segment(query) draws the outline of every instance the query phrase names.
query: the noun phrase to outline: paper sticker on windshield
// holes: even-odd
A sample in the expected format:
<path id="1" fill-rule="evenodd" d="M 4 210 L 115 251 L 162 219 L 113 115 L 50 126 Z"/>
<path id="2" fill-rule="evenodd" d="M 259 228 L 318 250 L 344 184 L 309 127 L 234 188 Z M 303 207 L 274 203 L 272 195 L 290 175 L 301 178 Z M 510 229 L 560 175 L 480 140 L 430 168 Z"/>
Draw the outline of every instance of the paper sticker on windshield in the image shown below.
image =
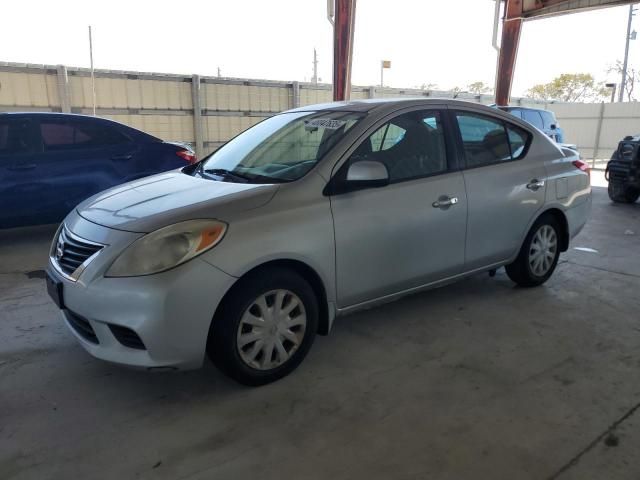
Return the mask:
<path id="1" fill-rule="evenodd" d="M 346 121 L 341 120 L 327 119 L 317 118 L 319 119 L 314 119 L 305 121 L 305 128 L 323 128 L 335 130 L 340 128 L 346 124 Z"/>

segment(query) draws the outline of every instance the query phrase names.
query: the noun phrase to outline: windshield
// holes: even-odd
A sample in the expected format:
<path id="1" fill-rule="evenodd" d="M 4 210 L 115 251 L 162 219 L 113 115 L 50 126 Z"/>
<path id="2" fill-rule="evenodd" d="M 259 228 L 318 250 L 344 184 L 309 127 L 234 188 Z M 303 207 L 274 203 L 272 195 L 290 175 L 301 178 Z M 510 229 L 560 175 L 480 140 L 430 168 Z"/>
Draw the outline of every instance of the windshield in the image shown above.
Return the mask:
<path id="1" fill-rule="evenodd" d="M 202 175 L 210 175 L 217 176 L 226 181 L 261 183 L 275 183 L 288 182 L 299 179 L 315 166 L 322 158 L 365 114 L 351 112 L 324 111 L 320 112 L 297 112 L 280 114 L 269 118 L 240 134 L 212 154 L 202 162 L 198 171 Z"/>

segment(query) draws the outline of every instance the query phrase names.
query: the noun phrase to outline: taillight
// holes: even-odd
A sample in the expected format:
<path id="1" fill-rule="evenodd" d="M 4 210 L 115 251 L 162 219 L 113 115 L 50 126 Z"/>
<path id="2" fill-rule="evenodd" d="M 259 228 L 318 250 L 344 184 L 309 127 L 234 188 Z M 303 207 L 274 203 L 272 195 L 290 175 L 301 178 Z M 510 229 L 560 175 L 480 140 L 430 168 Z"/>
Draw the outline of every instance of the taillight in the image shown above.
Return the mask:
<path id="1" fill-rule="evenodd" d="M 187 162 L 187 163 L 192 164 L 196 163 L 197 159 L 196 155 L 192 152 L 188 150 L 185 149 L 176 151 L 176 155 L 180 157 Z"/>
<path id="2" fill-rule="evenodd" d="M 587 163 L 582 160 L 576 160 L 572 162 L 575 167 L 582 171 L 586 172 L 590 181 L 590 177 L 591 169 Z"/>

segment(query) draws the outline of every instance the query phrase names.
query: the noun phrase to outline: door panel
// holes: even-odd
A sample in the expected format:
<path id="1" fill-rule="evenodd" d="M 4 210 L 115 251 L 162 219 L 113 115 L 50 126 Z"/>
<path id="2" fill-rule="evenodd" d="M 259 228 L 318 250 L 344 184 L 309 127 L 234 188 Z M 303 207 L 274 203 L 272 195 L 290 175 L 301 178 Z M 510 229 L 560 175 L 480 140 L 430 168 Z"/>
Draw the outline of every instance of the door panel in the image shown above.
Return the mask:
<path id="1" fill-rule="evenodd" d="M 467 205 L 463 177 L 459 171 L 447 174 L 399 183 L 382 188 L 358 191 L 332 197 L 331 202 L 335 231 L 338 304 L 341 308 L 414 287 L 460 273 L 464 265 L 465 231 Z M 435 208 L 432 204 L 444 195 L 458 198 L 458 203 L 447 208 Z"/>
<path id="2" fill-rule="evenodd" d="M 36 157 L 38 172 L 32 179 L 38 185 L 50 215 L 61 219 L 79 203 L 94 194 L 125 181 L 134 163 L 137 146 L 125 138 L 120 139 L 112 127 L 103 125 L 91 119 L 74 120 L 54 119 L 50 120 L 42 119 L 39 125 L 39 132 L 42 137 L 43 150 Z"/>
<path id="3" fill-rule="evenodd" d="M 33 175 L 36 168 L 34 157 L 37 149 L 34 125 L 29 118 L 15 117 L 0 120 L 0 204 L 2 208 L 0 212 L 0 228 L 5 228 L 28 224 L 42 204 L 39 191 L 30 184 L 29 178 Z"/>
<path id="4" fill-rule="evenodd" d="M 468 211 L 465 270 L 471 270 L 507 260 L 517 252 L 523 240 L 526 228 L 544 203 L 546 173 L 543 161 L 539 158 L 527 156 L 527 148 L 532 136 L 526 130 L 489 115 L 466 111 L 458 111 L 453 114 L 459 128 L 459 144 L 464 155 L 466 168 L 463 172 L 469 206 Z"/>
<path id="5" fill-rule="evenodd" d="M 529 190 L 526 186 L 532 179 L 545 180 L 546 174 L 543 163 L 532 158 L 465 170 L 464 177 L 469 205 L 466 250 L 466 269 L 470 270 L 508 259 L 520 248 L 527 227 L 538 210 L 543 206 L 545 195 L 545 186 L 535 191 Z"/>
<path id="6" fill-rule="evenodd" d="M 453 146 L 445 126 L 446 115 L 441 109 L 423 110 L 418 109 L 404 112 L 373 128 L 370 136 L 360 143 L 335 177 L 340 179 L 350 165 L 363 160 L 379 162 L 386 168 L 391 183 L 385 187 L 354 191 L 330 197 L 334 221 L 336 248 L 336 265 L 338 305 L 342 308 L 423 285 L 461 272 L 464 264 L 464 256 L 467 202 L 462 174 L 457 171 L 451 171 Z"/>

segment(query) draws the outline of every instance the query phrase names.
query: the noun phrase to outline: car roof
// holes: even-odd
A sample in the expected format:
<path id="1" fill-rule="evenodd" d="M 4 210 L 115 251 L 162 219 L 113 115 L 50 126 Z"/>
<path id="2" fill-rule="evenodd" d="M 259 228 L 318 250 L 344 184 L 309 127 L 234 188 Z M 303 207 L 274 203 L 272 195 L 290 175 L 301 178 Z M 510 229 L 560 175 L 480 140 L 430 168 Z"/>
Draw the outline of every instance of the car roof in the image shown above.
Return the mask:
<path id="1" fill-rule="evenodd" d="M 553 111 L 541 108 L 528 107 L 524 106 L 514 105 L 512 105 L 508 106 L 502 106 L 497 108 L 507 111 L 517 109 L 522 110 L 526 110 L 537 111 L 553 113 Z"/>
<path id="2" fill-rule="evenodd" d="M 0 116 L 30 116 L 47 117 L 70 118 L 89 118 L 108 121 L 112 121 L 105 118 L 99 117 L 95 117 L 91 115 L 75 114 L 71 113 L 49 112 L 0 112 Z"/>
<path id="3" fill-rule="evenodd" d="M 161 141 L 160 139 L 152 135 L 118 121 L 98 116 L 80 114 L 53 112 L 0 112 L 0 119 L 14 117 L 19 118 L 23 117 L 40 118 L 71 119 L 79 119 L 117 126 L 120 130 L 124 130 L 132 135 L 139 137 L 145 137 L 154 141 Z"/>
<path id="4" fill-rule="evenodd" d="M 432 97 L 428 98 L 420 97 L 406 97 L 402 98 L 367 99 L 317 104 L 292 109 L 281 113 L 302 112 L 313 112 L 326 111 L 361 112 L 371 116 L 375 119 L 380 119 L 403 108 L 422 107 L 429 108 L 430 106 L 466 109 L 495 117 L 499 117 L 528 131 L 535 134 L 535 129 L 531 129 L 531 125 L 527 122 L 520 119 L 505 111 L 479 103 L 448 98 L 442 98 Z"/>
<path id="5" fill-rule="evenodd" d="M 392 110 L 399 107 L 423 106 L 436 105 L 445 105 L 455 107 L 471 107 L 486 111 L 488 113 L 495 114 L 496 110 L 485 105 L 473 102 L 459 100 L 448 98 L 442 98 L 432 97 L 428 98 L 420 97 L 407 97 L 403 98 L 382 98 L 342 101 L 317 104 L 314 104 L 287 110 L 286 113 L 295 112 L 326 111 L 370 112 L 381 110 Z"/>

